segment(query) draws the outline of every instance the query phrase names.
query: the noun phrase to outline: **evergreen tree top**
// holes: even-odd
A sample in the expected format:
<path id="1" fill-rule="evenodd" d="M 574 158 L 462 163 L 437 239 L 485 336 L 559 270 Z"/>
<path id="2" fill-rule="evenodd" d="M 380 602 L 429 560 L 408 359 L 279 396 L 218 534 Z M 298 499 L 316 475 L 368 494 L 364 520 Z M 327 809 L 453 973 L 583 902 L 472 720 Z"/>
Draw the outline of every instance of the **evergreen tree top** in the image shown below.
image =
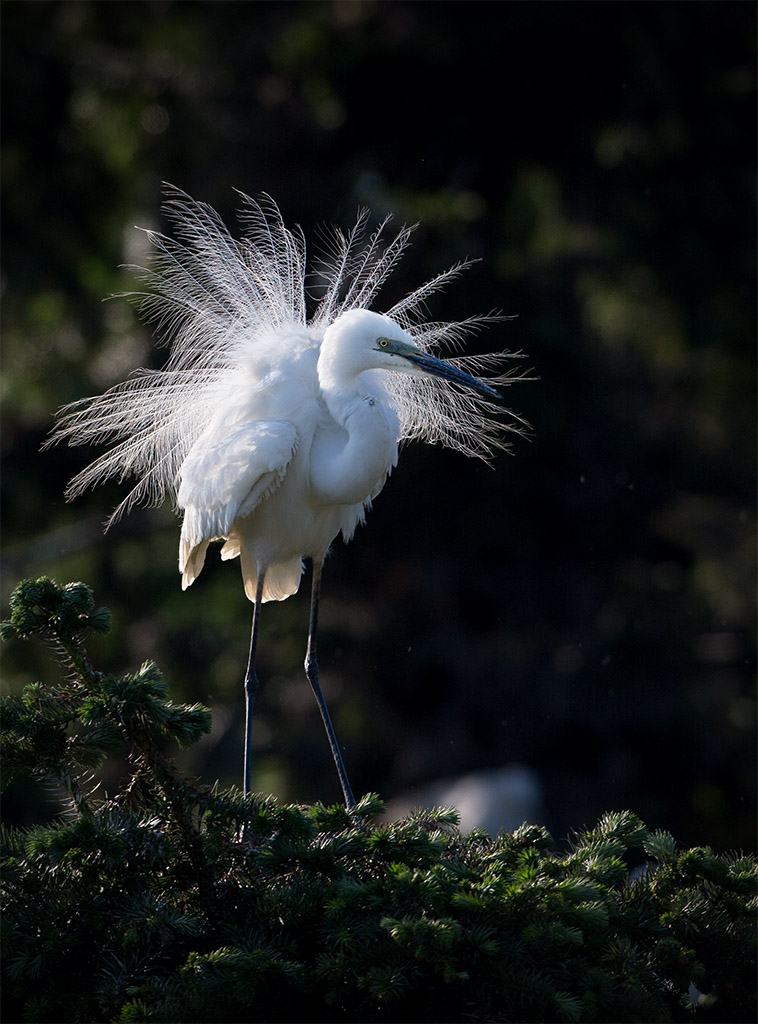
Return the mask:
<path id="1" fill-rule="evenodd" d="M 453 808 L 420 809 L 399 822 L 384 822 L 382 801 L 369 794 L 350 813 L 343 807 L 282 805 L 270 797 L 202 787 L 181 775 L 163 749 L 168 741 L 191 744 L 211 727 L 207 708 L 172 704 L 158 669 L 151 662 L 120 678 L 94 670 L 83 644 L 88 634 L 106 629 L 109 617 L 82 583 L 59 586 L 44 576 L 16 588 L 3 638 L 42 637 L 65 669 L 55 689 L 34 684 L 2 701 L 4 782 L 25 773 L 60 787 L 71 809 L 49 825 L 2 831 L 4 1019 L 23 1021 L 640 1021 L 752 1021 L 754 1017 L 756 859 L 702 848 L 679 850 L 672 835 L 649 830 L 632 812 L 611 812 L 560 851 L 544 828 L 532 824 L 492 837 L 480 831 L 461 834 Z M 95 782 L 106 758 L 125 747 L 131 770 L 113 797 L 98 797 Z"/>

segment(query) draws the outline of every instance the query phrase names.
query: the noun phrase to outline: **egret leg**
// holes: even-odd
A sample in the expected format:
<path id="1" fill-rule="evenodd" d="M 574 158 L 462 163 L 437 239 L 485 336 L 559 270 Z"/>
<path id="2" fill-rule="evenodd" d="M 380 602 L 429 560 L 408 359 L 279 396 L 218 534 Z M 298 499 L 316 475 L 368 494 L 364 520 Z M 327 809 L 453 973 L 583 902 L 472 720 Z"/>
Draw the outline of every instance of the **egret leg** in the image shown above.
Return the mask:
<path id="1" fill-rule="evenodd" d="M 320 685 L 316 648 L 321 577 L 323 559 L 313 559 L 313 568 L 308 643 L 305 661 L 305 671 L 314 693 L 324 724 L 344 795 L 346 805 L 349 811 L 355 807 L 355 802 L 329 713 Z"/>
<path id="2" fill-rule="evenodd" d="M 256 583 L 256 594 L 253 615 L 249 655 L 245 677 L 245 686 L 246 708 L 244 754 L 243 779 L 243 793 L 246 798 L 250 792 L 251 768 L 251 747 L 253 708 L 255 694 L 260 684 L 255 669 L 255 659 L 257 643 L 259 620 L 265 571 L 259 571 Z"/>

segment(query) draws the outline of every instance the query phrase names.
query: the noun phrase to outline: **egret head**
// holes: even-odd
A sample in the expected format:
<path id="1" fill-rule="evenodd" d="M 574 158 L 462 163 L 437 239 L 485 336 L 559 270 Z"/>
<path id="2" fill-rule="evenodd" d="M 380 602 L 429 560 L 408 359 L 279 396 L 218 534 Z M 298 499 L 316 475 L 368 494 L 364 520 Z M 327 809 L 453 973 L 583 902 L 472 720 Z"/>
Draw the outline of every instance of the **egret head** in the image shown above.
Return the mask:
<path id="1" fill-rule="evenodd" d="M 328 349 L 333 349 L 337 360 L 345 370 L 350 362 L 353 372 L 371 369 L 382 369 L 417 377 L 432 376 L 448 380 L 487 396 L 499 398 L 498 392 L 481 380 L 450 363 L 423 351 L 409 334 L 389 317 L 369 310 L 355 309 L 340 315 L 327 330 L 324 340 Z"/>

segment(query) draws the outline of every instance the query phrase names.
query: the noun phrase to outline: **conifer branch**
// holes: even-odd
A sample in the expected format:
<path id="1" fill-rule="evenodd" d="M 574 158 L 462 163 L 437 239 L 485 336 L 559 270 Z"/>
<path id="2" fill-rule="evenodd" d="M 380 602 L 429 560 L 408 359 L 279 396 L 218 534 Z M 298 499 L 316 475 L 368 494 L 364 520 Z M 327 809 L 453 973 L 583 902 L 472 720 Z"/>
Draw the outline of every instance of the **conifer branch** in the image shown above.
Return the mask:
<path id="1" fill-rule="evenodd" d="M 753 856 L 719 854 L 706 847 L 682 851 L 665 831 L 652 832 L 631 812 L 608 812 L 594 828 L 579 830 L 568 849 L 558 850 L 546 829 L 532 824 L 491 838 L 482 831 L 461 834 L 454 808 L 421 809 L 398 822 L 382 821 L 383 804 L 370 794 L 354 808 L 283 806 L 270 797 L 198 787 L 182 776 L 161 748 L 166 739 L 189 745 L 209 728 L 210 714 L 204 708 L 174 705 L 154 664 L 119 678 L 94 670 L 83 645 L 89 631 L 103 631 L 109 618 L 82 583 L 61 587 L 44 577 L 21 584 L 13 595 L 11 619 L 0 628 L 5 639 L 39 636 L 56 652 L 66 675 L 54 689 L 35 684 L 2 702 L 4 778 L 22 771 L 66 785 L 77 814 L 30 830 L 0 830 L 4 1019 L 150 1022 L 331 1020 L 348 1021 L 747 1021 L 755 1019 L 755 919 L 758 866 Z M 86 781 L 126 739 L 132 748 L 133 772 L 113 797 L 92 798 Z"/>

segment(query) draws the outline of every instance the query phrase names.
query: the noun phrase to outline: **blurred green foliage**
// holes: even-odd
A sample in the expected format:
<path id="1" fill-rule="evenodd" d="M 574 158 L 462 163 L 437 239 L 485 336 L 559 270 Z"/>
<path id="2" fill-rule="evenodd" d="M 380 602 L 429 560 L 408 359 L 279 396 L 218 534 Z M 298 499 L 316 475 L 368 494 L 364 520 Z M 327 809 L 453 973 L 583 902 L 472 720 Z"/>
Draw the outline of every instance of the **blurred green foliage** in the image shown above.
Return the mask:
<path id="1" fill-rule="evenodd" d="M 143 238 L 132 225 L 159 226 L 160 181 L 169 180 L 233 218 L 235 188 L 274 195 L 288 223 L 301 222 L 317 256 L 320 223 L 351 224 L 361 203 L 403 221 L 423 220 L 411 252 L 387 289 L 387 302 L 465 255 L 482 260 L 431 312 L 449 318 L 499 308 L 517 318 L 473 340 L 473 347 L 525 350 L 540 380 L 509 391 L 508 402 L 534 424 L 533 437 L 491 471 L 451 453 L 410 447 L 349 550 L 337 548 L 325 571 L 321 646 L 323 679 L 356 788 L 390 794 L 433 777 L 521 760 L 536 768 L 545 785 L 547 824 L 557 834 L 622 802 L 691 843 L 752 846 L 755 834 L 755 8 L 743 3 L 578 4 L 394 3 L 91 3 L 72 1 L 3 4 L 3 580 L 5 599 L 21 576 L 43 573 L 92 580 L 118 625 L 98 650 L 110 671 L 155 657 L 181 688 L 181 698 L 214 705 L 214 732 L 186 756 L 187 766 L 208 781 L 238 778 L 243 674 L 250 614 L 234 565 L 209 564 L 195 587 L 181 595 L 176 572 L 177 523 L 169 509 L 139 511 L 103 537 L 101 523 L 118 499 L 115 485 L 68 506 L 61 500 L 65 483 L 92 453 L 38 450 L 59 405 L 101 389 L 163 356 L 124 300 L 100 301 L 131 286 L 122 264 L 144 261 Z M 336 779 L 301 667 L 308 610 L 303 593 L 262 616 L 257 786 L 289 799 L 337 798 Z M 32 822 L 45 795 L 20 786 L 9 790 L 5 813 Z M 8 652 L 3 665 L 12 691 L 50 670 Z"/>

